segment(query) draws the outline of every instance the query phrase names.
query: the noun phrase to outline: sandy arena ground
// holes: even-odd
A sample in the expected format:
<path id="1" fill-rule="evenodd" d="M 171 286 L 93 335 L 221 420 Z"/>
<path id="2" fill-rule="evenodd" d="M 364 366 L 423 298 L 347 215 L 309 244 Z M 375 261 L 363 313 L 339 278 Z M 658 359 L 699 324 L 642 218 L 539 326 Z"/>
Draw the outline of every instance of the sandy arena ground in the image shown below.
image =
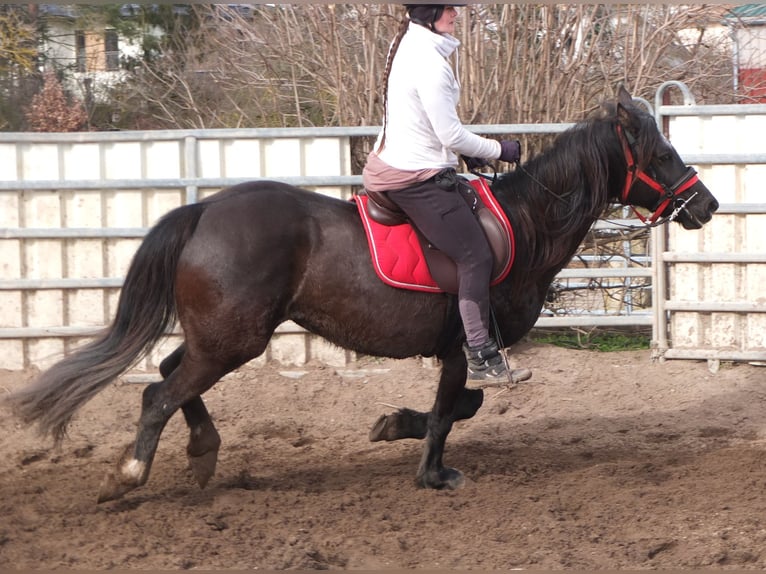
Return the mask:
<path id="1" fill-rule="evenodd" d="M 434 394 L 438 370 L 421 367 L 419 361 L 366 360 L 346 371 L 315 364 L 297 370 L 276 364 L 240 369 L 204 396 L 223 440 L 217 472 L 204 491 L 194 484 L 185 459 L 186 428 L 179 414 L 166 427 L 148 484 L 117 501 L 96 505 L 98 485 L 134 432 L 143 385 L 118 381 L 81 410 L 60 450 L 0 410 L 0 568 L 143 569 L 635 569 L 668 568 L 766 569 L 766 367 L 725 363 L 715 375 L 703 361 L 650 362 L 648 351 L 600 353 L 526 343 L 514 349 L 516 361 L 533 369 L 533 380 L 512 390 L 489 391 L 476 418 L 456 424 L 448 440 L 445 462 L 466 472 L 466 486 L 456 492 L 426 491 L 413 486 L 422 444 L 415 440 L 369 443 L 368 430 L 379 415 L 398 405 L 428 411 Z M 0 394 L 26 383 L 34 373 L 0 371 Z"/>

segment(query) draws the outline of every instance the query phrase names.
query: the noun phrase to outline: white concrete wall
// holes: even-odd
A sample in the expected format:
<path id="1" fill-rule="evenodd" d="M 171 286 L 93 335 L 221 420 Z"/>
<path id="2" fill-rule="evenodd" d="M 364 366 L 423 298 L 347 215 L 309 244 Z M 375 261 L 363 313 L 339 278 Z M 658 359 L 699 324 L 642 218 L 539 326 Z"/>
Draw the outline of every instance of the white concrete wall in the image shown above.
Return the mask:
<path id="1" fill-rule="evenodd" d="M 670 300 L 691 303 L 714 302 L 766 305 L 766 263 L 678 263 L 670 266 Z M 671 346 L 676 353 L 685 349 L 766 353 L 766 313 L 726 312 L 701 313 L 676 311 L 671 314 Z M 671 123 L 671 141 L 681 154 L 743 154 L 766 153 L 766 115 L 726 115 L 709 117 L 677 117 Z M 766 214 L 724 214 L 715 214 L 712 221 L 698 231 L 686 231 L 674 225 L 668 228 L 668 250 L 677 253 L 766 254 Z M 766 204 L 766 165 L 742 165 L 698 166 L 699 176 L 722 204 Z"/>
<path id="2" fill-rule="evenodd" d="M 112 279 L 112 287 L 0 289 L 0 368 L 47 367 L 72 348 L 88 340 L 83 336 L 65 336 L 68 329 L 94 329 L 110 323 L 116 307 L 120 282 L 141 239 L 136 234 L 154 224 L 161 215 L 187 201 L 188 185 L 197 185 L 200 199 L 218 190 L 206 181 L 221 178 L 293 177 L 350 176 L 348 136 L 278 137 L 247 130 L 220 130 L 210 133 L 143 132 L 110 134 L 56 134 L 0 140 L 0 182 L 11 182 L 7 191 L 0 191 L 0 230 L 38 230 L 55 236 L 70 228 L 94 232 L 94 237 L 48 237 L 29 232 L 25 238 L 0 238 L 0 281 Z M 671 301 L 765 302 L 766 267 L 762 264 L 670 264 Z M 671 313 L 671 347 L 692 350 L 721 348 L 762 350 L 766 344 L 766 316 L 762 313 Z M 682 155 L 765 151 L 766 116 L 675 117 L 671 123 L 671 140 Z M 685 231 L 674 225 L 668 227 L 669 250 L 678 252 L 766 253 L 766 214 L 720 214 L 701 231 Z M 722 203 L 764 203 L 765 165 L 699 167 L 700 176 Z M 299 364 L 314 359 L 341 366 L 355 357 L 289 323 L 281 327 L 264 358 Z M 162 358 L 179 343 L 179 337 L 171 337 L 138 367 L 153 370 Z M 347 199 L 351 190 L 343 187 L 320 187 L 316 191 Z M 149 179 L 157 182 L 155 190 L 125 183 Z M 123 236 L 102 236 L 116 228 L 134 231 Z M 185 179 L 171 187 L 159 183 Z M 26 332 L 24 336 L 12 335 L 18 330 Z"/>
<path id="3" fill-rule="evenodd" d="M 24 189 L 24 182 L 47 180 L 62 182 L 109 182 L 146 179 L 171 180 L 189 177 L 188 170 L 196 170 L 195 178 L 241 178 L 340 175 L 350 175 L 347 137 L 291 138 L 227 138 L 194 140 L 194 167 L 186 165 L 188 137 L 156 142 L 140 136 L 136 141 L 100 140 L 95 133 L 92 142 L 70 141 L 0 143 L 0 180 L 19 182 L 17 190 L 0 191 L 0 228 L 54 230 L 64 229 L 149 228 L 165 213 L 186 201 L 186 190 L 182 185 L 169 189 L 60 189 L 53 182 L 48 189 Z M 0 239 L 0 280 L 25 280 L 123 278 L 141 238 L 132 237 L 48 238 Z M 0 290 L 0 330 L 12 328 L 43 329 L 53 333 L 67 327 L 96 329 L 111 322 L 120 290 L 116 288 L 81 288 Z M 17 338 L 0 338 L 0 368 L 15 369 L 30 367 L 46 368 L 71 349 L 88 340 L 83 337 L 42 336 Z M 286 363 L 302 363 L 314 358 L 330 364 L 344 365 L 353 357 L 289 323 L 281 327 L 264 359 L 274 357 Z M 152 370 L 180 341 L 179 336 L 172 336 L 160 346 L 138 367 Z M 320 192 L 339 197 L 349 197 L 348 188 L 322 188 Z M 209 187 L 199 190 L 200 197 L 214 193 L 218 188 Z"/>

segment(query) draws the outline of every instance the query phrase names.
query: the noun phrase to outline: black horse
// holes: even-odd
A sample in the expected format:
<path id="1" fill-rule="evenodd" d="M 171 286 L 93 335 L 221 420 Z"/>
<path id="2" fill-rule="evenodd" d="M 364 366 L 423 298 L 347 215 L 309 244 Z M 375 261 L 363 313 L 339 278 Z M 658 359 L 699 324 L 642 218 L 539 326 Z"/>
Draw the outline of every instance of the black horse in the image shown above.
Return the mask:
<path id="1" fill-rule="evenodd" d="M 178 320 L 186 340 L 159 366 L 163 381 L 149 385 L 144 391 L 137 435 L 100 487 L 99 501 L 115 499 L 146 482 L 163 427 L 180 407 L 191 430 L 187 451 L 196 478 L 203 487 L 214 472 L 220 438 L 200 396 L 223 376 L 263 353 L 277 326 L 288 319 L 339 346 L 363 354 L 399 358 L 421 355 L 438 357 L 443 365 L 434 404 L 429 414 L 405 410 L 383 419 L 373 428 L 372 438 L 426 437 L 416 483 L 427 488 L 456 488 L 463 480 L 461 472 L 442 465 L 445 442 L 455 420 L 472 416 L 482 403 L 482 390 L 465 390 L 466 366 L 451 296 L 397 289 L 382 283 L 373 270 L 363 229 L 354 204 L 276 182 L 258 181 L 234 185 L 198 203 L 171 210 L 149 232 L 136 253 L 126 277 L 113 322 L 97 339 L 58 362 L 29 386 L 9 398 L 22 418 L 61 440 L 75 411 L 147 353 Z M 621 87 L 617 102 L 606 104 L 600 114 L 559 135 L 551 148 L 515 171 L 501 176 L 492 187 L 515 230 L 517 259 L 509 277 L 492 289 L 492 301 L 502 339 L 508 346 L 520 340 L 535 324 L 552 280 L 572 256 L 595 220 L 614 202 L 649 208 L 660 218 L 671 215 L 688 230 L 701 227 L 719 206 L 716 200 L 658 130 L 652 117 L 634 104 L 630 95 Z"/>

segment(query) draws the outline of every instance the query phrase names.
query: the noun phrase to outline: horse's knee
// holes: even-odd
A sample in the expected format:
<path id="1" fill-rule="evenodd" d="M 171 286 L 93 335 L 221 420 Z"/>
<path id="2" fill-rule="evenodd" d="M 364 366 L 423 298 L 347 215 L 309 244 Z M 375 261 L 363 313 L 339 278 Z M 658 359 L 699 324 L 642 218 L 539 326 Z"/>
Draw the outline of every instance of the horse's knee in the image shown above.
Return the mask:
<path id="1" fill-rule="evenodd" d="M 164 383 L 151 383 L 145 388 L 142 394 L 142 402 L 141 415 L 139 421 L 139 435 L 142 429 L 159 428 L 161 430 L 165 424 L 176 411 L 179 406 L 173 402 L 168 400 L 166 393 L 162 393 Z"/>
<path id="2" fill-rule="evenodd" d="M 161 388 L 162 383 L 151 383 L 145 387 L 142 393 L 142 417 L 155 410 L 157 401 L 156 399 L 157 395 Z"/>
<path id="3" fill-rule="evenodd" d="M 160 383 L 154 383 L 147 384 L 142 393 L 142 406 L 145 407 L 149 405 L 153 402 L 153 399 L 160 387 Z"/>
<path id="4" fill-rule="evenodd" d="M 472 418 L 483 404 L 484 394 L 483 389 L 463 389 L 463 390 L 455 406 L 454 415 L 455 420 L 462 420 Z"/>

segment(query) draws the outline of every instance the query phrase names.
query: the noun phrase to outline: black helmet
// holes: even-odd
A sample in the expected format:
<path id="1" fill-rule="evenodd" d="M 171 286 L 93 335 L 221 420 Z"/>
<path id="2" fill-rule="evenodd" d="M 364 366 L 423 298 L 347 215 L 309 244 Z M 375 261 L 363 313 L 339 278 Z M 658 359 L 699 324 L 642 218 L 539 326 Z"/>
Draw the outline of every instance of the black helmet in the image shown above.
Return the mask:
<path id="1" fill-rule="evenodd" d="M 426 27 L 433 31 L 435 22 L 439 20 L 443 13 L 445 6 L 466 6 L 466 3 L 438 2 L 433 3 L 413 4 L 404 4 L 408 16 L 411 21 Z"/>

